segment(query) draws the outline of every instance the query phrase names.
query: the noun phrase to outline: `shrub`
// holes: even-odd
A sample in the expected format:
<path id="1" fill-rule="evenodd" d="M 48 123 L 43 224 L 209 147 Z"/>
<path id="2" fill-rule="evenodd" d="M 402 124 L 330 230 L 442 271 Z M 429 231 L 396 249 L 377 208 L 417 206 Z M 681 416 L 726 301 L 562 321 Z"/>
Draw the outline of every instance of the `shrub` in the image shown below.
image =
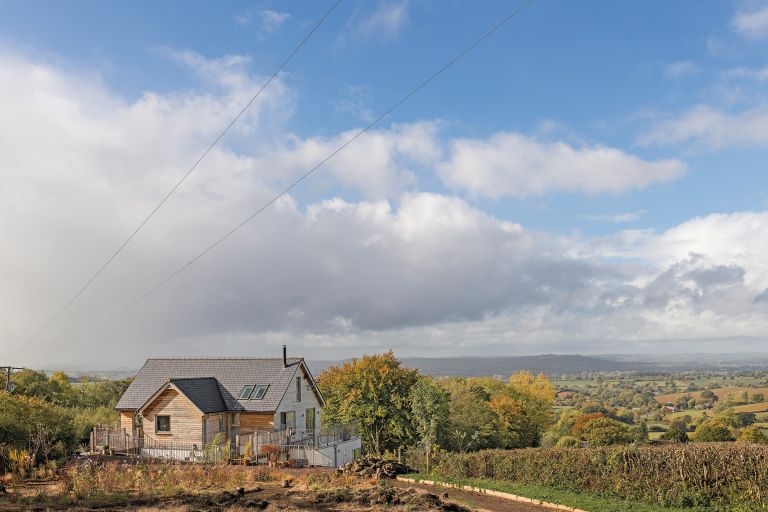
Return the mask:
<path id="1" fill-rule="evenodd" d="M 605 446 L 617 444 L 628 444 L 634 441 L 634 437 L 630 429 L 626 424 L 609 418 L 598 418 L 591 421 L 584 426 L 582 430 L 582 437 L 593 446 Z"/>
<path id="2" fill-rule="evenodd" d="M 756 425 L 751 425 L 744 428 L 740 431 L 737 441 L 741 443 L 768 444 L 768 437 L 760 426 Z"/>
<path id="3" fill-rule="evenodd" d="M 559 448 L 571 448 L 580 446 L 580 440 L 572 436 L 562 436 L 557 442 L 556 446 Z"/>
<path id="4" fill-rule="evenodd" d="M 703 422 L 697 427 L 692 436 L 694 441 L 701 442 L 724 442 L 733 441 L 733 436 L 730 428 L 720 421 L 714 419 Z"/>
<path id="5" fill-rule="evenodd" d="M 568 490 L 649 502 L 658 506 L 679 506 L 718 505 L 726 507 L 737 503 L 752 510 L 768 505 L 768 445 L 740 444 L 680 444 L 660 446 L 620 446 L 578 449 L 544 449 L 488 450 L 471 453 L 443 453 L 435 472 L 450 478 L 484 478 L 518 483 L 541 484 Z"/>

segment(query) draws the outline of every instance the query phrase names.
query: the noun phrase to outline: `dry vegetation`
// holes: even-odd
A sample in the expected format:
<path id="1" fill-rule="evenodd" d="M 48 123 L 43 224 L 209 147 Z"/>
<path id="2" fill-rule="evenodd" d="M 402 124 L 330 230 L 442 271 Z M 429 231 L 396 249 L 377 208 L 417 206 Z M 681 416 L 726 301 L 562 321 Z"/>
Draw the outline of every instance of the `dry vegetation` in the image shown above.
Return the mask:
<path id="1" fill-rule="evenodd" d="M 172 463 L 120 462 L 103 462 L 87 460 L 67 465 L 53 480 L 33 482 L 7 482 L 8 494 L 0 495 L 0 511 L 25 509 L 46 510 L 142 510 L 146 512 L 157 510 L 178 512 L 197 511 L 279 510 L 284 511 L 314 510 L 321 511 L 461 511 L 465 509 L 455 504 L 441 502 L 441 498 L 427 492 L 393 487 L 386 480 L 362 479 L 339 475 L 329 470 L 304 470 L 282 471 L 267 468 L 224 465 L 196 465 Z M 282 487 L 285 481 L 289 482 L 289 488 Z"/>
<path id="2" fill-rule="evenodd" d="M 490 450 L 464 454 L 444 453 L 436 469 L 437 473 L 449 478 L 481 478 L 508 482 L 541 484 L 572 491 L 645 502 L 661 506 L 676 506 L 681 507 L 704 506 L 724 507 L 729 511 L 736 505 L 747 507 L 743 510 L 768 510 L 768 445 L 721 443 L 696 443 L 664 446 L 626 446 L 580 449 L 548 449 Z M 417 466 L 417 460 L 410 465 Z"/>

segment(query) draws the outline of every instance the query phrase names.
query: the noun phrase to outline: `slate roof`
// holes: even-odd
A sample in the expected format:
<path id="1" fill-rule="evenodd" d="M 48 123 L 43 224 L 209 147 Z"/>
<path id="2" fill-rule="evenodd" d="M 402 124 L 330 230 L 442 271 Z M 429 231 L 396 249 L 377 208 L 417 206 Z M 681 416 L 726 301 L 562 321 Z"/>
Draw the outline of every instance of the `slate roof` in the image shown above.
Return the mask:
<path id="1" fill-rule="evenodd" d="M 292 380 L 303 358 L 288 358 L 288 367 L 284 367 L 282 358 L 270 359 L 242 358 L 187 358 L 183 359 L 148 359 L 115 407 L 119 410 L 137 410 L 165 384 L 171 379 L 178 387 L 186 386 L 184 393 L 188 390 L 209 408 L 216 400 L 211 381 L 216 381 L 220 399 L 229 411 L 271 412 L 275 411 Z M 254 385 L 265 384 L 269 386 L 262 400 L 238 400 L 237 397 L 243 385 Z"/>
<path id="2" fill-rule="evenodd" d="M 227 407 L 222 397 L 221 390 L 217 380 L 211 376 L 204 378 L 175 378 L 170 380 L 190 401 L 204 413 L 222 412 L 227 411 Z"/>

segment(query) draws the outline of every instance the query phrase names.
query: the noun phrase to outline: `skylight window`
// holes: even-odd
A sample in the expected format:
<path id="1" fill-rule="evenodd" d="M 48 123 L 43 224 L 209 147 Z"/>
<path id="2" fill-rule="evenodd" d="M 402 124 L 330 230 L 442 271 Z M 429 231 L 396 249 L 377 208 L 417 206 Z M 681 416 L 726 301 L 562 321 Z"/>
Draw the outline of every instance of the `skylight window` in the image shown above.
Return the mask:
<path id="1" fill-rule="evenodd" d="M 248 399 L 255 387 L 254 385 L 245 385 L 241 390 L 238 396 L 238 399 Z"/>
<path id="2" fill-rule="evenodd" d="M 255 388 L 252 393 L 250 397 L 251 400 L 259 400 L 263 398 L 268 388 L 268 385 L 257 385 L 259 386 L 255 386 Z"/>

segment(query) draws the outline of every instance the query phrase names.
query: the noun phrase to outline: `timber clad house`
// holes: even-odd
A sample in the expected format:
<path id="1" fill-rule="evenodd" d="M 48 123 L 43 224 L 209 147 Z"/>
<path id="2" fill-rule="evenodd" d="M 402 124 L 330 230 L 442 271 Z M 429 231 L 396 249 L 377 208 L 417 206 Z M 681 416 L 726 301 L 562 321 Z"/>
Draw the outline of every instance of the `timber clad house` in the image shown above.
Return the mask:
<path id="1" fill-rule="evenodd" d="M 360 439 L 353 427 L 321 428 L 321 410 L 325 402 L 303 358 L 287 358 L 284 346 L 282 359 L 228 358 L 148 359 L 115 407 L 120 412 L 120 429 L 117 437 L 112 430 L 100 443 L 132 455 L 192 460 L 204 459 L 206 447 L 226 445 L 229 458 L 246 458 L 255 463 L 267 462 L 260 454 L 264 445 L 280 449 L 282 457 L 304 465 L 338 466 L 351 460 L 360 452 Z"/>

